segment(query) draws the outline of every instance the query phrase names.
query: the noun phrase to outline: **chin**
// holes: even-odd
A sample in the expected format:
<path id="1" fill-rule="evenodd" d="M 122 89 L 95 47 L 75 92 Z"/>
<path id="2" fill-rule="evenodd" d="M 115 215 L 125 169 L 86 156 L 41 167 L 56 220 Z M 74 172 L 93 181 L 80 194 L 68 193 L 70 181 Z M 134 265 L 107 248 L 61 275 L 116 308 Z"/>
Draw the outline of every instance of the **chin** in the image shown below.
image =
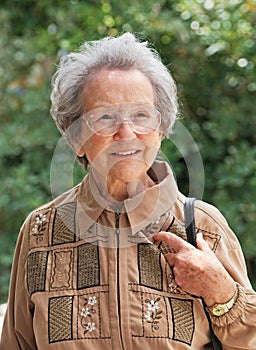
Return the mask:
<path id="1" fill-rule="evenodd" d="M 145 167 L 145 164 L 135 164 L 122 164 L 118 164 L 120 165 L 114 167 L 110 172 L 109 174 L 113 179 L 117 179 L 122 181 L 125 182 L 132 182 L 132 181 L 140 179 L 147 176 L 148 167 Z"/>

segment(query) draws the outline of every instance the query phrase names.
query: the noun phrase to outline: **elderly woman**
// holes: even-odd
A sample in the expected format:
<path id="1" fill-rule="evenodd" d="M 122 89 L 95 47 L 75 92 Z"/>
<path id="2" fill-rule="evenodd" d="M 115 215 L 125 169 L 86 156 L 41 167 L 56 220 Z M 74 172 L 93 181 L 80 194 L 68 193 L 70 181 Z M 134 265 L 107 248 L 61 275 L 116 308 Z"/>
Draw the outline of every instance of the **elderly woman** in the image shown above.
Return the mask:
<path id="1" fill-rule="evenodd" d="M 176 117 L 177 107 L 175 83 L 156 52 L 128 33 L 116 38 L 109 38 L 84 44 L 79 53 L 72 53 L 63 58 L 53 81 L 52 104 L 51 113 L 60 131 L 66 138 L 79 160 L 88 171 L 82 183 L 45 205 L 32 212 L 22 227 L 18 241 L 13 266 L 9 299 L 1 340 L 1 349 L 22 350 L 71 350 L 190 349 L 213 349 L 210 334 L 210 324 L 224 350 L 243 349 L 256 350 L 256 296 L 248 279 L 243 255 L 237 239 L 217 209 L 203 202 L 197 204 L 195 210 L 197 237 L 197 249 L 186 241 L 183 208 L 185 197 L 179 192 L 168 164 L 155 160 L 162 139 L 170 133 Z"/>

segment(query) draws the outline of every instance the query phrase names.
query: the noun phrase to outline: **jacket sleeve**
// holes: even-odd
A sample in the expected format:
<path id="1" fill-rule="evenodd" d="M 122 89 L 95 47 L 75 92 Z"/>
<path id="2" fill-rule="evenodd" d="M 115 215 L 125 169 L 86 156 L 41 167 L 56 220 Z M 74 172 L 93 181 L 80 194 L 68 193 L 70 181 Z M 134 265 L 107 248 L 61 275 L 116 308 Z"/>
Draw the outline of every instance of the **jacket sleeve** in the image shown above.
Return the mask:
<path id="1" fill-rule="evenodd" d="M 22 228 L 17 242 L 13 261 L 10 284 L 9 291 L 9 296 L 7 308 L 4 320 L 0 342 L 0 350 L 5 350 L 9 349 L 14 350 L 36 350 L 37 348 L 33 332 L 33 305 L 31 302 L 26 286 L 26 279 L 25 274 L 27 255 L 27 233 L 28 219 Z"/>
<path id="2" fill-rule="evenodd" d="M 238 297 L 236 302 L 229 312 L 222 316 L 218 317 L 214 316 L 210 316 L 214 332 L 221 342 L 224 350 L 256 350 L 256 294 L 252 287 L 248 277 L 246 265 L 240 244 L 236 236 L 229 227 L 225 219 L 216 208 L 207 205 L 204 211 L 211 223 L 211 230 L 213 226 L 215 228 L 211 231 L 218 234 L 219 238 L 219 242 L 216 246 L 215 252 L 217 256 L 236 283 L 238 290 Z"/>

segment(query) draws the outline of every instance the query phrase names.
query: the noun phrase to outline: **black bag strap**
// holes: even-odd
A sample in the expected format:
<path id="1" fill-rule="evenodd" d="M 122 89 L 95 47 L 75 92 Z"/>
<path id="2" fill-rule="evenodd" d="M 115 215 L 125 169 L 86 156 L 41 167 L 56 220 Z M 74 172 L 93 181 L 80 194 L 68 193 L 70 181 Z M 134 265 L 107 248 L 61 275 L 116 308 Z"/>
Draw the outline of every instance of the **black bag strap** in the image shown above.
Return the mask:
<path id="1" fill-rule="evenodd" d="M 184 204 L 184 217 L 186 232 L 187 237 L 187 241 L 194 246 L 197 247 L 196 240 L 196 230 L 194 212 L 194 203 L 196 199 L 191 197 L 187 197 Z M 203 304 L 205 313 L 208 319 L 211 336 L 211 338 L 214 350 L 222 350 L 222 346 L 221 343 L 214 333 L 213 331 L 209 313 L 207 312 L 205 303 L 204 302 L 202 298 L 202 300 Z"/>
<path id="2" fill-rule="evenodd" d="M 185 225 L 186 229 L 187 241 L 194 246 L 197 247 L 196 240 L 196 232 L 194 214 L 194 203 L 196 199 L 191 197 L 187 197 L 185 201 L 184 208 L 184 213 Z"/>

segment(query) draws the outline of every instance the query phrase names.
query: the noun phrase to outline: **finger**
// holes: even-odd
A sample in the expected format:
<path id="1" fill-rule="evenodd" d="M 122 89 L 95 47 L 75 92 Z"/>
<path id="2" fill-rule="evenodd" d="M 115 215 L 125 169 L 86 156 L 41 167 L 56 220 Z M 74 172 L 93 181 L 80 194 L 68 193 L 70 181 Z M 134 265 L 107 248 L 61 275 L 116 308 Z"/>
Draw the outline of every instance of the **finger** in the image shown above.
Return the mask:
<path id="1" fill-rule="evenodd" d="M 157 233 L 153 236 L 155 240 L 161 241 L 166 243 L 177 252 L 183 248 L 184 248 L 190 245 L 186 242 L 186 241 L 174 234 L 170 232 L 168 232 L 162 231 Z"/>
<path id="2" fill-rule="evenodd" d="M 175 253 L 168 253 L 164 255 L 165 258 L 169 265 L 172 267 L 175 265 Z"/>
<path id="3" fill-rule="evenodd" d="M 205 241 L 201 232 L 198 232 L 197 235 L 197 248 L 203 251 L 207 252 L 211 251 L 211 250 L 207 242 Z"/>

